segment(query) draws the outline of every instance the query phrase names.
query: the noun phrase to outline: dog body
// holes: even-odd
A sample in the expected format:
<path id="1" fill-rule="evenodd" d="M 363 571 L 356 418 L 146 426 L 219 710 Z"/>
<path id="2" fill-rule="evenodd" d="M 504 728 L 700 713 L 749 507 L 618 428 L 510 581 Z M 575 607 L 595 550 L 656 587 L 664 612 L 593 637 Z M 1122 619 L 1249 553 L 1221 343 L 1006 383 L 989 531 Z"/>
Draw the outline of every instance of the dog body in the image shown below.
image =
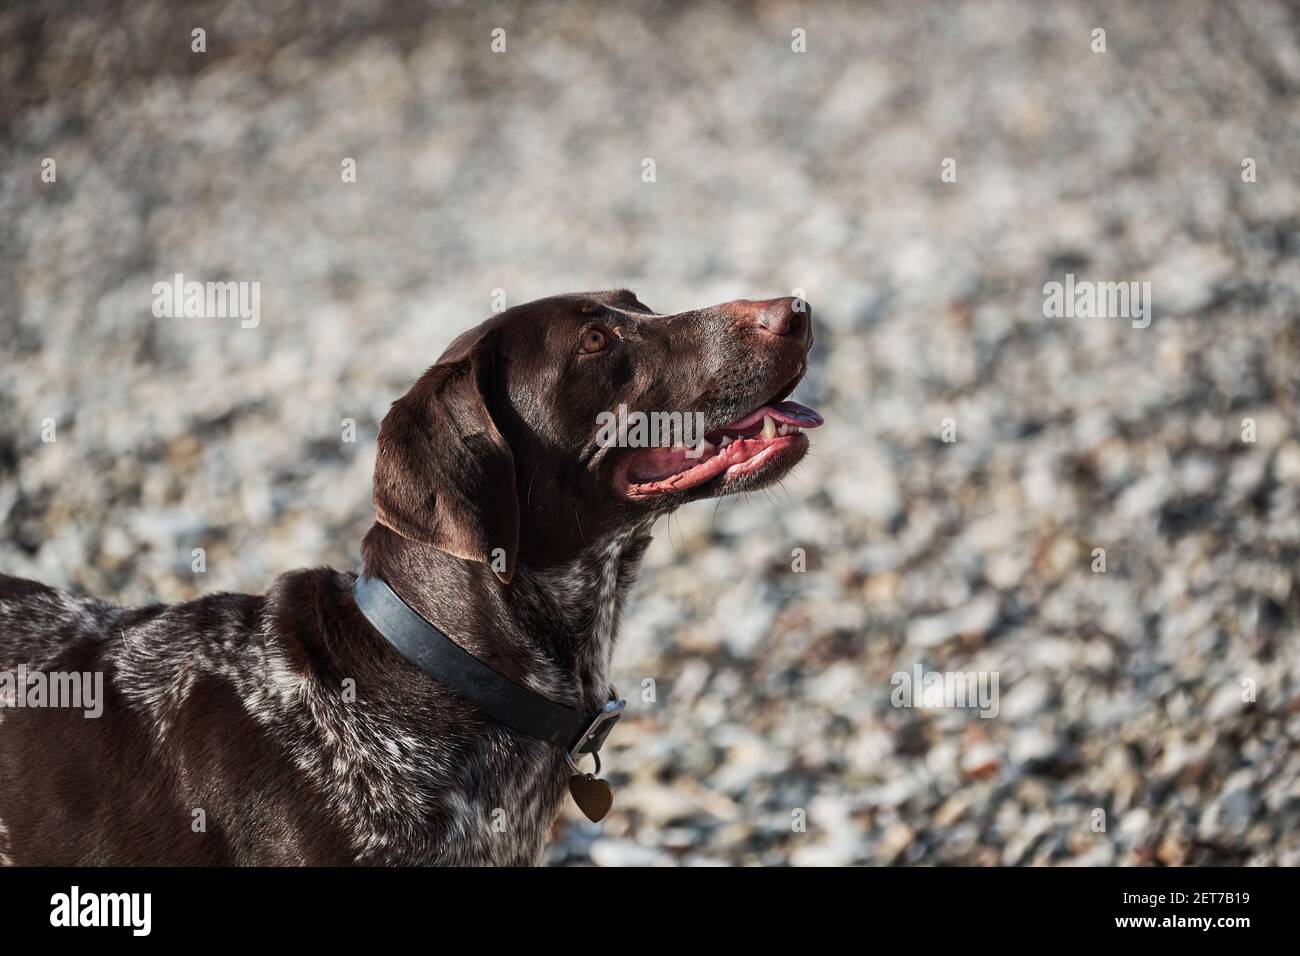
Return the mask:
<path id="1" fill-rule="evenodd" d="M 361 615 L 351 593 L 354 575 L 321 568 L 286 573 L 262 596 L 219 594 L 180 604 L 127 609 L 0 574 L 0 671 L 103 674 L 102 714 L 92 720 L 75 708 L 0 706 L 0 862 L 22 864 L 534 864 L 539 861 L 570 776 L 563 749 L 506 728 L 405 660 Z M 791 300 L 736 304 L 659 317 L 625 292 L 556 297 L 510 310 L 463 335 L 390 411 L 381 428 L 373 488 L 378 520 L 362 544 L 363 566 L 469 652 L 536 693 L 590 714 L 605 702 L 618 617 L 657 518 L 687 500 L 760 486 L 784 473 L 802 454 L 807 442 L 745 412 L 775 395 L 770 414 L 815 425 L 782 400 L 803 373 L 812 320 Z M 706 412 L 718 443 L 699 459 L 661 448 L 634 452 L 593 445 L 597 413 L 619 404 Z"/>
<path id="2" fill-rule="evenodd" d="M 533 864 L 563 800 L 567 774 L 562 750 L 507 730 L 459 698 L 437 688 L 368 626 L 352 599 L 353 574 L 312 568 L 282 575 L 265 596 L 218 594 L 177 605 L 126 609 L 0 576 L 0 668 L 104 674 L 103 716 L 88 720 L 80 709 L 0 709 L 0 861 L 30 864 L 418 864 Z M 497 646 L 507 646 L 524 685 L 556 700 L 600 700 L 620 600 L 648 539 L 623 536 L 541 576 L 521 567 L 504 602 L 494 580 L 485 589 L 473 620 L 434 599 L 467 648 L 505 671 Z M 430 594 L 463 595 L 477 588 L 454 566 L 430 579 Z M 546 650 L 569 638 L 597 650 L 561 668 Z M 346 695 L 348 677 L 355 681 L 355 699 Z"/>

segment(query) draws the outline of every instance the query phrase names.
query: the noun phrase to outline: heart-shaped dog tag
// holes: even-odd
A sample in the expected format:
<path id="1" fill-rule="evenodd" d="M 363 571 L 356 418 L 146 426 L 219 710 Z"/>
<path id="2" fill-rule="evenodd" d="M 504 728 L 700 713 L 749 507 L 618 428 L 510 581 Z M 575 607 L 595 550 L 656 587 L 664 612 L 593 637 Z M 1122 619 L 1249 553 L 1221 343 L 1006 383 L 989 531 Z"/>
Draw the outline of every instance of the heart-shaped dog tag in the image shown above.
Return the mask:
<path id="1" fill-rule="evenodd" d="M 599 822 L 607 815 L 612 806 L 613 792 L 607 781 L 595 777 L 591 774 L 572 775 L 569 781 L 570 793 L 579 808 L 587 818 L 593 822 Z"/>

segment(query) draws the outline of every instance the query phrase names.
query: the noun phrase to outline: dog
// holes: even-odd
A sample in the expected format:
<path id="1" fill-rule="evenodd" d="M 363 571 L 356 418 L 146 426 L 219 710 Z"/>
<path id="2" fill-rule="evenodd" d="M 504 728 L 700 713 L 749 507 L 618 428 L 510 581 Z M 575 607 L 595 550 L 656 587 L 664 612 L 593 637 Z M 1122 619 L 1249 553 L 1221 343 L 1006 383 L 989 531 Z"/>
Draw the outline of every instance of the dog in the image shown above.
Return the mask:
<path id="1" fill-rule="evenodd" d="M 176 605 L 127 608 L 0 574 L 0 674 L 10 674 L 9 700 L 0 699 L 0 862 L 19 865 L 537 865 L 575 772 L 567 749 L 517 731 L 427 674 L 373 625 L 354 597 L 355 574 L 316 567 L 283 574 L 263 596 L 219 593 Z M 580 713 L 599 712 L 611 697 L 608 676 L 620 611 L 658 518 L 689 501 L 759 489 L 779 479 L 804 456 L 817 413 L 787 399 L 805 373 L 813 338 L 811 307 L 800 299 L 744 300 L 662 316 L 623 290 L 555 296 L 505 310 L 459 336 L 386 414 L 379 430 L 373 484 L 376 521 L 361 543 L 362 575 L 384 583 L 412 611 L 514 686 Z M 600 417 L 621 406 L 641 413 L 678 412 L 700 419 L 702 440 L 638 448 L 596 439 Z M 101 713 L 93 719 L 71 707 L 14 706 L 35 675 L 103 675 Z"/>

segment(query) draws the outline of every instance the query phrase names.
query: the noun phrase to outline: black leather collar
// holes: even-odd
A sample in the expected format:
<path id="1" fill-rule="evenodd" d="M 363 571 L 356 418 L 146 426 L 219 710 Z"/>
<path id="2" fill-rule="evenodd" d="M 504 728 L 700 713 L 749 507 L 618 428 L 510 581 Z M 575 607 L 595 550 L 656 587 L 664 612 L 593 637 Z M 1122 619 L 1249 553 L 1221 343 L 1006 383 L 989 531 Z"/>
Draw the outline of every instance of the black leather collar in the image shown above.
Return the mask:
<path id="1" fill-rule="evenodd" d="M 501 723 L 522 734 L 563 747 L 572 765 L 580 753 L 596 754 L 626 706 L 611 690 L 611 699 L 597 714 L 588 714 L 557 703 L 510 680 L 461 647 L 399 597 L 384 581 L 358 574 L 353 591 L 358 608 L 376 630 L 405 657 L 431 677 L 473 703 Z"/>

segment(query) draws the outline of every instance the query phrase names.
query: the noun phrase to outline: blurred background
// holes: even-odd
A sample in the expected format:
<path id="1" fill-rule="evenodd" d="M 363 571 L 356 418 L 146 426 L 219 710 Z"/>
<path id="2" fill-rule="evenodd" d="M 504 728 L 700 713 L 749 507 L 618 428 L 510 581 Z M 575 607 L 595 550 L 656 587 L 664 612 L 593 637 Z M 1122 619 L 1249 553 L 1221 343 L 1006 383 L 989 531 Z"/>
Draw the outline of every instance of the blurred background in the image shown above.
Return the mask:
<path id="1" fill-rule="evenodd" d="M 6 4 L 0 29 L 0 570 L 134 604 L 230 589 L 260 592 L 282 571 L 323 563 L 352 568 L 372 514 L 369 491 L 377 420 L 456 333 L 488 316 L 495 288 L 512 304 L 563 291 L 629 286 L 661 313 L 801 290 L 817 310 L 815 364 L 797 396 L 826 414 L 807 461 L 771 493 L 688 506 L 659 528 L 615 653 L 614 676 L 632 711 L 606 751 L 616 810 L 599 828 L 567 806 L 548 859 L 555 864 L 1300 864 L 1299 499 L 1300 245 L 1300 14 L 1289 4 L 786 3 L 663 4 L 163 3 Z M 1043 284 L 1065 277 L 1152 282 L 1154 321 L 1043 318 Z M 154 318 L 152 284 L 180 272 L 188 279 L 261 282 L 261 321 Z M 891 674 L 924 670 L 998 672 L 1000 713 L 891 707 Z M 191 572 L 191 549 L 202 547 L 208 571 Z M 806 549 L 807 572 L 792 572 L 792 549 Z M 191 52 L 193 28 L 206 30 L 206 53 Z"/>

